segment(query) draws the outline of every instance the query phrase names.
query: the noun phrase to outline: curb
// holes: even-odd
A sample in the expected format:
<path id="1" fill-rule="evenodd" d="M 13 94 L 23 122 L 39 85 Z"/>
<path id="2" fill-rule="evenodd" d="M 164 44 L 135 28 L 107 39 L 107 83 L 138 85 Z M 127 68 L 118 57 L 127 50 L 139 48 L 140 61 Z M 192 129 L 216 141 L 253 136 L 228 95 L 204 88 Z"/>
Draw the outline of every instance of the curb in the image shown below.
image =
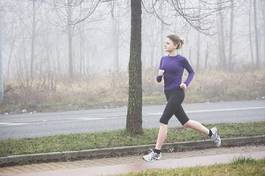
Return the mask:
<path id="1" fill-rule="evenodd" d="M 87 159 L 102 158 L 117 157 L 133 155 L 139 155 L 145 153 L 149 149 L 154 147 L 156 145 L 147 145 L 129 146 L 109 148 L 96 149 L 75 151 L 53 152 L 49 153 L 27 154 L 23 155 L 13 155 L 5 157 L 0 157 L 0 167 L 18 165 L 37 163 L 63 161 L 69 161 Z M 211 148 L 215 147 L 210 140 L 200 140 L 198 141 L 194 141 L 171 143 L 165 143 L 163 146 L 163 152 L 178 152 L 194 150 Z M 258 136 L 243 137 L 229 138 L 222 138 L 222 147 L 231 147 L 251 145 L 265 145 L 265 135 Z"/>

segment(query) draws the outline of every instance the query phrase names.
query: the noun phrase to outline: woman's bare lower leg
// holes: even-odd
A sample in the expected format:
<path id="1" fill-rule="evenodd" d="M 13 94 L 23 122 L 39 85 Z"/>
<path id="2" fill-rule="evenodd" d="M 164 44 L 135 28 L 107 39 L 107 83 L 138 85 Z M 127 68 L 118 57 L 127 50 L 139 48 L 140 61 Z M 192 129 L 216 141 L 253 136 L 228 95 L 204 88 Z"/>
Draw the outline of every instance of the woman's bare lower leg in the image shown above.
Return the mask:
<path id="1" fill-rule="evenodd" d="M 199 122 L 192 120 L 190 120 L 184 124 L 184 127 L 193 129 L 206 135 L 210 134 L 209 133 L 209 129 L 203 125 Z"/>
<path id="2" fill-rule="evenodd" d="M 167 137 L 167 131 L 168 125 L 166 124 L 160 123 L 160 126 L 158 135 L 155 149 L 160 150 L 161 150 L 162 146 L 164 142 Z"/>

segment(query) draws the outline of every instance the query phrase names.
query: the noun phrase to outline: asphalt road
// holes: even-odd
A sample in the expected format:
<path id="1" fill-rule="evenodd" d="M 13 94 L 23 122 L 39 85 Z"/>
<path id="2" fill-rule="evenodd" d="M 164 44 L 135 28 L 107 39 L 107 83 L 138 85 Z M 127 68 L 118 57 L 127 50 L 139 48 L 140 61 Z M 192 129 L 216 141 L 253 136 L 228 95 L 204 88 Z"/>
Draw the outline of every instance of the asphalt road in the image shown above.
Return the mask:
<path id="1" fill-rule="evenodd" d="M 10 138 L 25 138 L 63 134 L 86 132 L 102 131 L 106 131 L 125 128 L 127 108 L 122 106 L 121 108 L 107 109 L 98 109 L 79 111 L 62 112 L 52 113 L 34 113 L 32 114 L 28 113 L 12 115 L 0 115 L 0 140 Z M 184 109 L 190 118 L 206 124 L 213 123 L 251 122 L 256 121 L 265 121 L 265 100 L 243 101 L 227 102 L 207 103 L 183 104 Z M 166 105 L 157 105 L 153 106 L 143 106 L 143 128 L 154 128 L 159 127 L 159 120 L 165 106 Z M 173 116 L 169 123 L 170 127 L 180 126 L 180 123 Z"/>

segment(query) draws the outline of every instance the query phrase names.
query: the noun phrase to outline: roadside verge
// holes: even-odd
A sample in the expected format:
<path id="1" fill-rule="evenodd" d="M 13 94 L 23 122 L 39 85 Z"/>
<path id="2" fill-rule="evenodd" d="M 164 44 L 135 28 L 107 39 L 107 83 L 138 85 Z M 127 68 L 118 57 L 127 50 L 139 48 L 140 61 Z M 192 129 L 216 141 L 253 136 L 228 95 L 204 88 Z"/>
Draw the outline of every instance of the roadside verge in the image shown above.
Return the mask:
<path id="1" fill-rule="evenodd" d="M 137 155 L 144 154 L 149 149 L 154 147 L 154 145 L 140 145 L 136 146 L 130 146 L 107 148 L 95 149 L 75 151 L 53 152 L 47 153 L 29 154 L 21 155 L 15 155 L 4 157 L 0 157 L 0 167 L 16 165 L 20 165 L 27 164 L 48 162 L 61 161 L 67 161 L 87 159 L 102 158 L 117 157 L 122 156 Z M 172 143 L 168 143 L 164 144 L 163 148 L 163 152 L 177 152 L 194 150 L 211 148 L 215 147 L 210 140 L 200 140 L 196 141 L 192 141 Z M 222 138 L 222 147 L 230 147 L 252 145 L 265 145 L 265 135 L 261 135 L 257 136 L 244 137 L 226 138 Z"/>

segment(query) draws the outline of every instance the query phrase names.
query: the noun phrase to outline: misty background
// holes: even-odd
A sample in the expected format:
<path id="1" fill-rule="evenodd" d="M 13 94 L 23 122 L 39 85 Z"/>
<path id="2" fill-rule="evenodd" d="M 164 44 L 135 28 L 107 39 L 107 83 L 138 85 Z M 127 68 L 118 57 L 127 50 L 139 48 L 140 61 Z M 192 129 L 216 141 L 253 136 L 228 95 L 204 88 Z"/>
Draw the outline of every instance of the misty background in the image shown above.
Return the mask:
<path id="1" fill-rule="evenodd" d="M 49 109 L 56 103 L 69 105 L 80 104 L 75 109 L 89 107 L 93 104 L 100 105 L 104 102 L 110 105 L 126 105 L 128 90 L 128 67 L 130 51 L 130 0 L 125 0 L 1 0 L 0 4 L 1 14 L 1 46 L 5 95 L 0 112 L 17 111 L 25 108 L 34 110 Z M 166 36 L 173 33 L 178 35 L 184 41 L 184 45 L 180 52 L 191 62 L 196 74 L 195 80 L 191 87 L 190 98 L 187 98 L 187 102 L 227 100 L 232 99 L 254 99 L 265 96 L 264 87 L 265 77 L 264 73 L 265 57 L 265 0 L 218 0 L 214 1 L 194 0 L 164 1 L 142 0 L 142 57 L 144 102 L 154 104 L 163 102 L 161 90 L 163 86 L 155 83 L 155 77 L 160 59 L 165 54 L 163 48 Z M 234 85 L 235 89 L 230 89 L 226 93 L 228 85 Z M 246 92 L 251 93 L 245 96 Z"/>

